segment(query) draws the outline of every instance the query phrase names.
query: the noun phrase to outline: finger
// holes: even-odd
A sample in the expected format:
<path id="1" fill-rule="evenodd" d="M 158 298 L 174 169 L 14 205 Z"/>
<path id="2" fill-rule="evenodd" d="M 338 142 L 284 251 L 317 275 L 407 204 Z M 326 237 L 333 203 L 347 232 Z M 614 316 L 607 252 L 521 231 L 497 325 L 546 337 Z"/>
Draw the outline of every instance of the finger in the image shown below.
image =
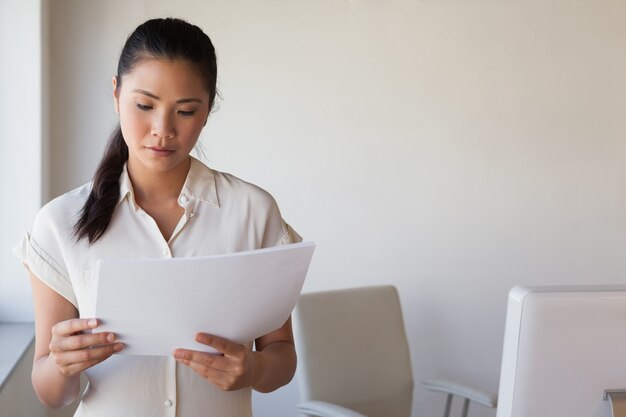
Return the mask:
<path id="1" fill-rule="evenodd" d="M 174 359 L 187 365 L 194 363 L 204 367 L 213 368 L 222 370 L 228 367 L 223 362 L 227 360 L 225 357 L 218 354 L 212 354 L 204 352 L 182 349 L 177 349 L 174 353 Z"/>
<path id="2" fill-rule="evenodd" d="M 187 364 L 192 370 L 204 378 L 208 380 L 223 389 L 228 389 L 233 382 L 232 377 L 227 373 L 221 370 L 205 366 L 197 362 L 192 361 Z"/>
<path id="3" fill-rule="evenodd" d="M 101 358 L 95 359 L 85 362 L 75 363 L 67 365 L 62 366 L 60 369 L 63 374 L 67 376 L 78 374 L 83 371 L 98 364 L 102 362 L 110 356 Z"/>
<path id="4" fill-rule="evenodd" d="M 219 388 L 225 391 L 230 391 L 240 389 L 250 385 L 249 383 L 243 382 L 246 380 L 240 375 L 235 375 L 225 371 L 211 367 L 207 367 L 197 362 L 191 361 L 186 365 L 203 378 L 214 384 Z"/>
<path id="5" fill-rule="evenodd" d="M 121 351 L 124 346 L 120 343 L 115 343 L 115 344 L 97 347 L 90 349 L 85 349 L 61 352 L 54 355 L 54 362 L 60 367 L 66 367 L 75 364 L 92 362 L 93 361 L 101 361 L 109 357 L 114 353 Z"/>
<path id="6" fill-rule="evenodd" d="M 65 336 L 80 332 L 86 330 L 92 329 L 98 326 L 98 319 L 71 319 L 64 321 L 58 323 L 52 327 L 52 334 L 55 335 Z"/>
<path id="7" fill-rule="evenodd" d="M 94 360 L 89 362 L 85 362 L 74 364 L 67 365 L 60 367 L 60 372 L 66 376 L 71 376 L 79 373 L 103 361 L 104 359 L 100 360 Z"/>
<path id="8" fill-rule="evenodd" d="M 240 357 L 245 353 L 244 349 L 247 349 L 242 345 L 221 337 L 199 332 L 196 336 L 196 341 L 211 347 L 222 353 L 227 356 L 236 357 Z"/>
<path id="9" fill-rule="evenodd" d="M 89 362 L 95 360 L 103 360 L 112 355 L 112 354 L 121 350 L 121 344 L 102 346 L 89 349 L 85 349 L 63 352 L 54 354 L 54 360 L 57 365 L 61 367 L 79 363 Z"/>
<path id="10" fill-rule="evenodd" d="M 116 339 L 115 334 L 103 332 L 101 333 L 90 333 L 80 334 L 73 336 L 62 336 L 54 337 L 50 344 L 49 349 L 52 352 L 68 351 L 82 349 L 94 346 L 113 344 Z"/>

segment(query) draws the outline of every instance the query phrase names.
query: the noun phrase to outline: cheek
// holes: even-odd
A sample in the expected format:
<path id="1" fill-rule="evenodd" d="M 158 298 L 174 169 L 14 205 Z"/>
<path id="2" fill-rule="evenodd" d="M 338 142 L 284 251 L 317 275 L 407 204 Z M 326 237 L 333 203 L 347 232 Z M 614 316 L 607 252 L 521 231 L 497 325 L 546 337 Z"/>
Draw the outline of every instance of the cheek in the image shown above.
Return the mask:
<path id="1" fill-rule="evenodd" d="M 148 125 L 149 125 L 145 120 L 134 112 L 122 112 L 120 115 L 120 124 L 123 136 L 129 145 L 138 141 L 144 136 Z"/>
<path id="2" fill-rule="evenodd" d="M 203 123 L 201 119 L 188 123 L 184 123 L 181 127 L 181 131 L 178 133 L 184 133 L 184 137 L 189 141 L 195 142 L 199 136 L 203 128 Z"/>

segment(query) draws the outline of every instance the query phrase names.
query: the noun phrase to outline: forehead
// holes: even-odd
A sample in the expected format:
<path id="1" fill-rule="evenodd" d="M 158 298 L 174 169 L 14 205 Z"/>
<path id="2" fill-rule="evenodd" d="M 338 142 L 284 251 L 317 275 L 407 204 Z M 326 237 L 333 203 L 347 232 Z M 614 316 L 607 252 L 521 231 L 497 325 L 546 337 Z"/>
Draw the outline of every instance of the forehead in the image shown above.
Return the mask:
<path id="1" fill-rule="evenodd" d="M 181 96 L 208 96 L 204 82 L 197 69 L 194 65 L 185 60 L 177 59 L 172 60 L 168 59 L 152 58 L 140 60 L 130 71 L 122 77 L 122 92 L 131 92 L 136 89 L 148 91 L 160 97 L 171 98 L 178 98 Z"/>

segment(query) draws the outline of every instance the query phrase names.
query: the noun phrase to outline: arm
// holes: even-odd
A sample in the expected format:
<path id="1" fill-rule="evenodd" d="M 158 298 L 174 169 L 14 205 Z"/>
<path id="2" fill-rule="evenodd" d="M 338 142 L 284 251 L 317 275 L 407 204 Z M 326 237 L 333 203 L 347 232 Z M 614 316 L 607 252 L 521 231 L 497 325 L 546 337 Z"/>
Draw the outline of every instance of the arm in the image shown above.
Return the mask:
<path id="1" fill-rule="evenodd" d="M 290 318 L 286 323 L 280 328 L 255 340 L 257 351 L 251 351 L 246 347 L 225 339 L 216 336 L 200 333 L 195 337 L 197 341 L 212 347 L 224 355 L 217 355 L 183 349 L 178 349 L 173 353 L 176 360 L 188 366 L 204 378 L 224 390 L 230 391 L 250 387 L 260 392 L 271 392 L 288 383 L 294 375 L 296 366 L 296 357 Z"/>
<path id="2" fill-rule="evenodd" d="M 80 372 L 106 359 L 115 351 L 121 350 L 122 345 L 114 342 L 114 335 L 106 333 L 87 334 L 83 333 L 98 326 L 97 320 L 78 319 L 78 312 L 72 304 L 46 285 L 29 271 L 34 301 L 35 319 L 35 351 L 32 374 L 33 388 L 42 403 L 53 408 L 60 408 L 70 403 L 77 397 L 80 386 Z"/>
<path id="3" fill-rule="evenodd" d="M 256 353 L 257 359 L 256 369 L 253 387 L 256 391 L 265 393 L 273 391 L 290 382 L 294 375 L 297 361 L 291 323 L 291 318 L 280 328 L 255 340 L 257 351 Z"/>

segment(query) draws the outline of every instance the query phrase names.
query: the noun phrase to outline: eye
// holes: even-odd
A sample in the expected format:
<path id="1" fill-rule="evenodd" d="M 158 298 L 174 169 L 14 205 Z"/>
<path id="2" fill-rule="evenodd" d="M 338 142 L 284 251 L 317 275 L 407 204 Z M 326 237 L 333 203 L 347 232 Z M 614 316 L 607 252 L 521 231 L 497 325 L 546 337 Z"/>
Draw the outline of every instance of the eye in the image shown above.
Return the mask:
<path id="1" fill-rule="evenodd" d="M 152 108 L 152 107 L 148 105 L 145 105 L 138 103 L 137 102 L 136 106 L 139 110 L 146 111 L 151 110 Z"/>
<path id="2" fill-rule="evenodd" d="M 177 112 L 183 116 L 193 116 L 195 114 L 196 110 L 186 111 L 180 110 Z"/>

